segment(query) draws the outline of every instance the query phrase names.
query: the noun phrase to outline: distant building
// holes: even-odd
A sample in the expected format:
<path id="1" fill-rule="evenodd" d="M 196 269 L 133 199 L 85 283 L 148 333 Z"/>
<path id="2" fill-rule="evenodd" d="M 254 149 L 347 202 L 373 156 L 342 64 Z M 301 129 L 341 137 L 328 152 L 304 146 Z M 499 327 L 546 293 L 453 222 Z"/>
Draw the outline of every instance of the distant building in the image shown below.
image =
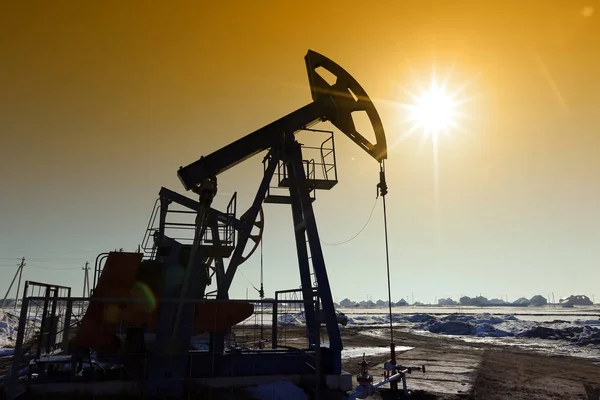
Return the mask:
<path id="1" fill-rule="evenodd" d="M 521 297 L 513 302 L 512 304 L 516 306 L 521 306 L 525 307 L 530 305 L 530 300 L 524 297 Z"/>
<path id="2" fill-rule="evenodd" d="M 445 299 L 443 298 L 439 299 L 438 300 L 438 305 L 443 306 L 454 306 L 458 305 L 458 302 L 455 301 L 450 298 Z"/>
<path id="3" fill-rule="evenodd" d="M 400 300 L 396 303 L 393 305 L 398 306 L 408 306 L 408 303 L 403 299 Z"/>
<path id="4" fill-rule="evenodd" d="M 377 300 L 376 303 L 377 306 L 380 307 L 388 306 L 388 302 L 386 301 L 381 300 Z"/>
<path id="5" fill-rule="evenodd" d="M 540 295 L 534 295 L 530 300 L 530 306 L 544 306 L 548 304 L 548 302 L 546 298 Z"/>
<path id="6" fill-rule="evenodd" d="M 560 304 L 564 306 L 588 306 L 593 305 L 593 302 L 587 296 L 583 295 L 572 295 L 568 297 L 560 300 Z"/>
<path id="7" fill-rule="evenodd" d="M 460 304 L 464 306 L 471 306 L 482 307 L 488 305 L 489 305 L 489 301 L 486 297 L 480 296 L 474 297 L 476 298 L 471 298 L 467 296 L 464 296 L 459 299 Z"/>

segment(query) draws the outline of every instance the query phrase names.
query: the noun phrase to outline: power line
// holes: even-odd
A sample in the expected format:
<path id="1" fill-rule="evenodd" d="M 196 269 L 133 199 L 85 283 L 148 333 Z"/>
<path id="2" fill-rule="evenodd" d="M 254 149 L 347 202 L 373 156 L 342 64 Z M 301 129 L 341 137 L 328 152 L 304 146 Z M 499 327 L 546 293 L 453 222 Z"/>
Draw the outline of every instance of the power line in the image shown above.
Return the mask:
<path id="1" fill-rule="evenodd" d="M 377 197 L 370 212 L 368 219 L 362 228 L 355 235 L 348 239 L 344 241 L 337 243 L 328 243 L 321 240 L 320 239 L 321 243 L 327 246 L 336 246 L 345 244 L 357 238 L 366 228 L 369 224 L 371 220 L 376 206 L 378 201 Z"/>
<path id="2" fill-rule="evenodd" d="M 29 264 L 29 266 L 42 269 L 53 270 L 70 270 L 74 271 L 75 270 L 79 270 L 79 267 L 60 268 L 59 266 L 58 268 L 52 267 L 42 266 L 33 264 Z"/>

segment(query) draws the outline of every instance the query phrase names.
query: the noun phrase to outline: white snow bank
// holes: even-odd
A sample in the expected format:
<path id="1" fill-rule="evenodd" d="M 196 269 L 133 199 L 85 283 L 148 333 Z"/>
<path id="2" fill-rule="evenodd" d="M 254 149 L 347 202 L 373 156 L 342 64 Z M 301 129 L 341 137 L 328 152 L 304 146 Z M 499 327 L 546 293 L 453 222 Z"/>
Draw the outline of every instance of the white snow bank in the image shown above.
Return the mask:
<path id="1" fill-rule="evenodd" d="M 389 347 L 352 347 L 350 348 L 344 348 L 342 351 L 342 358 L 355 358 L 362 357 L 364 353 L 367 356 L 371 356 L 381 354 L 389 353 L 390 351 Z M 402 352 L 407 351 L 413 349 L 413 347 L 403 346 L 396 346 L 396 352 Z"/>
<path id="2" fill-rule="evenodd" d="M 258 400 L 309 400 L 305 392 L 290 381 L 282 381 L 249 388 L 247 390 L 248 393 Z"/>
<path id="3" fill-rule="evenodd" d="M 10 348 L 4 348 L 0 347 L 0 358 L 2 357 L 11 356 L 14 352 L 14 350 Z"/>
<path id="4" fill-rule="evenodd" d="M 594 327 L 600 325 L 597 320 L 583 321 L 578 320 L 571 323 L 564 321 L 557 321 L 541 323 L 519 320 L 513 314 L 500 317 L 488 314 L 472 315 L 464 315 L 452 314 L 441 318 L 433 317 L 420 324 L 414 325 L 412 329 L 423 330 L 438 334 L 485 337 L 521 337 L 554 340 L 565 340 L 576 345 L 600 345 L 600 328 Z"/>
<path id="5" fill-rule="evenodd" d="M 577 345 L 600 345 L 600 319 L 590 319 L 584 320 L 578 319 L 546 321 L 537 321 L 530 319 L 522 320 L 512 314 L 504 315 L 496 315 L 485 313 L 473 315 L 467 314 L 453 314 L 442 316 L 425 313 L 410 314 L 404 313 L 393 313 L 391 322 L 396 325 L 407 325 L 417 330 L 424 330 L 432 333 L 448 335 L 469 336 L 484 338 L 527 337 L 531 338 L 564 340 Z M 347 326 L 375 327 L 390 324 L 390 318 L 388 314 L 353 314 L 347 313 Z M 278 316 L 278 325 L 283 326 L 301 326 L 305 324 L 304 312 L 282 314 Z"/>

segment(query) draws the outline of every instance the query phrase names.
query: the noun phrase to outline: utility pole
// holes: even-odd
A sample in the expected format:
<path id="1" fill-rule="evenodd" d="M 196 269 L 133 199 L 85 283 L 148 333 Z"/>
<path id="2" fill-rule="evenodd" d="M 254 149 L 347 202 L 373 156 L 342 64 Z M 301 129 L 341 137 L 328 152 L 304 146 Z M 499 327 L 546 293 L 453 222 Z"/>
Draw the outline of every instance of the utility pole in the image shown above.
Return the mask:
<path id="1" fill-rule="evenodd" d="M 86 261 L 85 266 L 81 269 L 85 272 L 84 273 L 83 296 L 84 298 L 89 296 L 89 289 L 90 291 L 89 282 L 89 272 L 88 272 L 90 268 L 88 262 Z"/>
<path id="2" fill-rule="evenodd" d="M 18 282 L 17 290 L 15 298 L 14 310 L 15 308 L 16 310 L 19 299 L 19 294 L 21 285 L 23 268 L 25 265 L 25 259 L 24 256 L 21 260 L 21 262 L 18 268 L 19 275 Z"/>
<path id="3" fill-rule="evenodd" d="M 21 260 L 20 264 L 17 264 L 17 270 L 1 303 L 0 304 L 0 308 L 2 308 L 3 307 L 8 296 L 17 277 L 18 276 L 19 277 L 18 282 L 17 293 L 15 299 L 15 303 L 14 308 L 16 309 L 18 303 L 18 299 L 20 287 L 22 276 L 23 267 L 27 264 L 25 264 L 25 260 L 24 256 Z"/>

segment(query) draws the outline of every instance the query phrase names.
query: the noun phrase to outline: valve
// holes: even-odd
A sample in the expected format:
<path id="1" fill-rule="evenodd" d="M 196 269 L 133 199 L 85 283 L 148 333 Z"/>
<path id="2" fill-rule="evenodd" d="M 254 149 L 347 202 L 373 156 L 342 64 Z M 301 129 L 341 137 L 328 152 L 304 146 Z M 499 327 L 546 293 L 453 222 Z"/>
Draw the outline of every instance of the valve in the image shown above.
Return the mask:
<path id="1" fill-rule="evenodd" d="M 359 364 L 361 367 L 361 371 L 359 375 L 357 377 L 357 381 L 359 385 L 372 384 L 373 382 L 373 377 L 369 372 L 369 364 L 366 360 L 366 355 L 367 354 L 363 353 L 363 358 L 361 362 Z"/>
<path id="2" fill-rule="evenodd" d="M 258 292 L 259 292 L 259 298 L 262 299 L 264 298 L 264 287 L 261 283 L 261 286 Z"/>

